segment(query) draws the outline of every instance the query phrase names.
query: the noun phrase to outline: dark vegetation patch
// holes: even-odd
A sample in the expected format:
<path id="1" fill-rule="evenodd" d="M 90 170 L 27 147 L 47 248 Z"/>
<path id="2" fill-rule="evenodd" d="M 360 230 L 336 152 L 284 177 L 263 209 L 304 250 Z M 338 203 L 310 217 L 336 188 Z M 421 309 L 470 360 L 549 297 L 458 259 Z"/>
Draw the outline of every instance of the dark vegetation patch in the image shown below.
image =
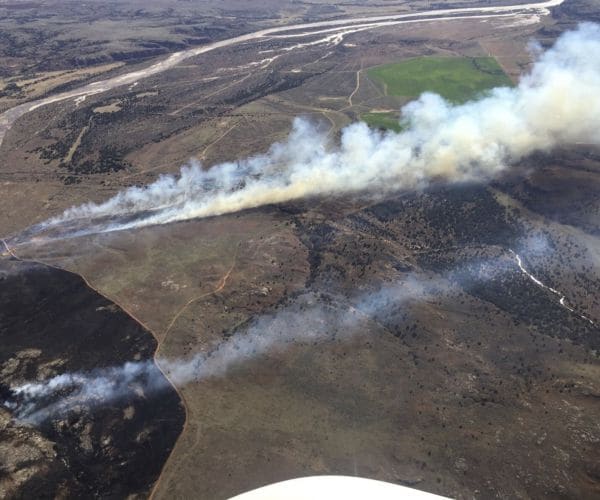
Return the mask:
<path id="1" fill-rule="evenodd" d="M 565 29 L 564 22 L 569 26 L 573 26 L 578 22 L 600 22 L 600 13 L 594 0 L 569 0 L 552 9 L 553 18 L 558 21 L 556 27 L 550 26 L 545 26 L 541 28 L 540 33 L 554 38 Z"/>
<path id="2" fill-rule="evenodd" d="M 493 196 L 485 186 L 468 184 L 449 187 L 433 188 L 421 194 L 407 194 L 373 206 L 366 210 L 383 223 L 404 222 L 403 234 L 425 248 L 444 248 L 449 246 L 482 245 L 510 245 L 522 232 L 517 218 L 497 203 Z"/>
<path id="3" fill-rule="evenodd" d="M 598 220 L 600 216 L 600 201 L 598 194 L 600 187 L 600 153 L 595 147 L 581 146 L 573 149 L 556 151 L 551 155 L 537 155 L 527 160 L 527 164 L 536 167 L 527 177 L 511 178 L 497 183 L 498 187 L 515 198 L 527 208 L 547 218 L 560 223 L 574 226 L 596 236 L 600 235 Z"/>
<path id="4" fill-rule="evenodd" d="M 469 294 L 494 305 L 511 316 L 515 325 L 525 325 L 532 334 L 535 344 L 544 342 L 543 337 L 548 336 L 565 339 L 584 346 L 589 349 L 598 351 L 600 347 L 600 330 L 587 320 L 559 305 L 559 296 L 533 283 L 531 279 L 521 272 L 516 262 L 509 253 L 493 260 L 493 269 L 489 269 L 489 260 L 485 258 L 467 260 L 458 254 L 446 254 L 425 254 L 418 260 L 421 264 L 447 277 Z"/>
<path id="5" fill-rule="evenodd" d="M 335 225 L 326 220 L 317 222 L 296 215 L 296 223 L 309 250 L 312 282 L 321 284 L 352 283 L 356 280 L 380 279 L 382 270 L 391 268 L 398 273 L 410 272 L 412 265 L 399 258 L 382 241 L 398 242 L 413 250 L 413 256 L 418 266 L 447 278 L 466 293 L 488 304 L 498 314 L 502 311 L 512 318 L 514 325 L 527 328 L 537 343 L 548 336 L 577 343 L 591 350 L 600 349 L 600 332 L 595 325 L 559 304 L 560 297 L 537 285 L 521 271 L 509 249 L 516 248 L 527 235 L 516 211 L 499 204 L 489 188 L 478 185 L 460 185 L 451 187 L 433 188 L 423 193 L 405 194 L 336 220 Z M 560 288 L 553 273 L 545 269 L 533 270 L 526 261 L 524 265 L 546 283 Z M 339 226 L 347 227 L 348 233 L 337 230 Z M 398 331 L 395 325 L 389 324 L 390 331 Z M 597 286 L 590 282 L 590 291 Z"/>
<path id="6" fill-rule="evenodd" d="M 116 172 L 130 168 L 131 164 L 124 159 L 124 152 L 113 146 L 107 145 L 101 147 L 98 151 L 95 159 L 86 159 L 82 161 L 69 163 L 63 165 L 66 169 L 75 174 L 82 174 L 86 175 L 97 174 L 104 174 L 112 172 Z"/>
<path id="7" fill-rule="evenodd" d="M 56 122 L 51 129 L 44 131 L 43 138 L 47 143 L 30 151 L 38 154 L 45 164 L 56 162 L 66 172 L 62 179 L 65 184 L 77 183 L 79 176 L 94 175 L 104 175 L 130 169 L 132 165 L 125 159 L 127 155 L 149 143 L 162 141 L 197 126 L 203 121 L 228 114 L 233 109 L 268 95 L 297 87 L 320 73 L 307 71 L 297 74 L 274 71 L 263 74 L 258 74 L 243 85 L 233 87 L 229 93 L 207 102 L 199 101 L 198 105 L 181 114 L 170 114 L 183 105 L 179 96 L 158 91 L 158 95 L 138 97 L 139 92 L 130 91 L 118 97 L 109 94 L 101 100 L 88 100 Z M 94 112 L 95 109 L 114 102 L 118 100 L 118 109 L 112 112 Z M 131 132 L 132 122 L 141 124 Z"/>

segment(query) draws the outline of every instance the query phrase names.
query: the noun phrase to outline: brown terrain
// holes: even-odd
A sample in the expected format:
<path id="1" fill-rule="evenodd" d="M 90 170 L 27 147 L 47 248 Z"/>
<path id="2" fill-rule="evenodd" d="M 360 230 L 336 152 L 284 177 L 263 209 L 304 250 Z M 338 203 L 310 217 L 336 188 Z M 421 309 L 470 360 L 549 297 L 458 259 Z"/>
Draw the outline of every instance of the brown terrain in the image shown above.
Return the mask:
<path id="1" fill-rule="evenodd" d="M 23 115 L 9 128 L 0 147 L 0 233 L 7 239 L 0 270 L 1 307 L 30 295 L 41 303 L 0 319 L 2 388 L 71 371 L 118 365 L 130 359 L 155 359 L 157 370 L 165 370 L 166 362 L 206 353 L 283 313 L 300 320 L 288 326 L 286 347 L 245 355 L 224 374 L 170 387 L 164 395 L 142 398 L 137 393 L 103 409 L 83 408 L 75 431 L 65 432 L 58 419 L 40 427 L 19 425 L 6 408 L 0 409 L 2 471 L 0 492 L 18 499 L 46 483 L 50 496 L 80 497 L 82 484 L 93 482 L 91 496 L 222 499 L 274 481 L 315 474 L 345 474 L 381 479 L 456 498 L 593 498 L 600 495 L 600 247 L 599 216 L 600 154 L 593 146 L 575 145 L 529 158 L 490 185 L 434 186 L 423 192 L 402 192 L 393 196 L 314 199 L 154 227 L 39 243 L 18 240 L 20 232 L 76 204 L 107 199 L 126 186 L 145 184 L 197 157 L 206 166 L 259 153 L 288 134 L 293 116 L 303 115 L 316 122 L 335 140 L 340 129 L 368 111 L 398 109 L 407 99 L 392 96 L 364 70 L 377 65 L 422 55 L 493 56 L 513 81 L 531 64 L 528 42 L 534 36 L 545 46 L 578 21 L 598 15 L 592 2 L 568 1 L 531 25 L 508 19 L 469 19 L 390 26 L 348 34 L 339 44 L 321 43 L 284 51 L 289 44 L 314 42 L 323 35 L 246 42 L 190 58 L 167 71 L 97 95 L 46 105 Z M 53 2 L 0 2 L 0 29 L 4 42 L 2 110 L 89 80 L 145 66 L 170 52 L 270 26 L 376 12 L 389 13 L 429 7 L 422 2 L 349 2 L 334 8 L 323 2 L 262 2 L 259 8 L 228 0 L 218 7 L 186 2 L 126 3 L 89 3 L 90 10 L 70 9 L 61 22 L 75 21 L 72 35 L 57 29 Z M 427 284 L 427 294 L 362 315 L 355 297 L 415 281 Z M 91 442 L 96 464 L 76 440 L 80 428 L 103 428 L 106 434 L 121 436 L 151 427 L 156 455 L 149 459 L 145 448 L 125 440 L 106 453 L 101 430 Z M 126 470 L 137 480 L 113 491 L 98 478 L 126 454 Z M 42 309 L 65 327 L 48 329 L 44 321 L 28 326 L 29 345 L 7 342 Z M 351 331 L 309 320 L 315 309 L 337 319 L 358 313 Z M 112 328 L 99 327 L 95 302 L 115 310 Z M 567 305 L 520 269 L 516 251 L 528 273 L 564 295 Z M 117 417 L 131 404 L 146 418 L 118 421 Z M 307 330 L 323 328 L 329 333 L 317 342 L 306 341 Z M 46 41 L 35 55 L 22 49 L 37 36 Z M 92 310 L 69 305 L 82 294 L 91 297 Z M 11 277 L 24 265 L 37 270 L 28 280 Z M 153 433 L 162 413 L 167 422 L 162 440 Z M 84 334 L 102 330 L 103 342 L 87 342 Z M 491 261 L 500 271 L 489 278 L 485 266 Z M 17 28 L 24 18 L 30 30 Z M 68 340 L 79 335 L 77 348 Z"/>

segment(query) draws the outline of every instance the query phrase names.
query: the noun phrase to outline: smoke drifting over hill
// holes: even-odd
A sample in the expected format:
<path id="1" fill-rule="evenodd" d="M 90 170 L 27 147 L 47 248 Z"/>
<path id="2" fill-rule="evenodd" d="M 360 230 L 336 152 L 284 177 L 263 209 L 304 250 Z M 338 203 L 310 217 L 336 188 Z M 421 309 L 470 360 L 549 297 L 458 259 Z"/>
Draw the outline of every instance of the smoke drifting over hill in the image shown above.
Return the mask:
<path id="1" fill-rule="evenodd" d="M 236 331 L 231 337 L 216 344 L 213 349 L 186 359 L 159 359 L 160 368 L 177 387 L 191 382 L 222 377 L 247 362 L 300 345 L 312 345 L 319 342 L 338 341 L 345 342 L 366 332 L 385 331 L 387 323 L 411 305 L 436 297 L 453 296 L 472 286 L 521 273 L 513 252 L 508 252 L 493 258 L 473 259 L 441 276 L 408 273 L 396 282 L 382 284 L 377 289 L 361 292 L 352 297 L 311 292 L 301 295 L 281 310 L 258 317 L 249 325 Z M 13 396 L 3 402 L 23 423 L 38 424 L 47 419 L 61 417 L 73 411 L 109 404 L 127 397 L 132 390 L 147 397 L 166 389 L 168 383 L 164 377 L 159 376 L 152 359 L 99 369 L 86 373 L 65 373 L 46 380 L 27 383 L 11 388 Z"/>
<path id="2" fill-rule="evenodd" d="M 535 151 L 547 151 L 559 145 L 580 142 L 600 144 L 600 25 L 587 23 L 561 36 L 552 48 L 539 54 L 530 72 L 513 88 L 497 88 L 479 100 L 453 106 L 437 95 L 427 93 L 402 108 L 404 131 L 400 133 L 383 133 L 370 129 L 363 123 L 355 123 L 342 130 L 340 145 L 333 145 L 328 137 L 308 122 L 297 118 L 287 140 L 273 145 L 267 153 L 235 162 L 221 164 L 205 170 L 195 161 L 183 167 L 179 176 L 163 176 L 149 186 L 126 189 L 104 203 L 74 207 L 35 228 L 34 233 L 78 224 L 77 234 L 104 232 L 224 214 L 268 204 L 288 201 L 313 196 L 360 193 L 383 194 L 399 190 L 424 188 L 432 181 L 448 182 L 485 181 L 497 175 L 513 163 Z"/>
<path id="3" fill-rule="evenodd" d="M 258 317 L 247 327 L 236 331 L 230 338 L 219 343 L 210 351 L 200 353 L 188 359 L 160 359 L 159 366 L 175 385 L 182 386 L 193 381 L 222 377 L 249 360 L 288 349 L 294 345 L 312 345 L 317 342 L 332 341 L 346 341 L 364 332 L 366 323 L 376 316 L 383 317 L 411 302 L 420 301 L 429 294 L 440 292 L 440 283 L 410 274 L 398 283 L 384 285 L 375 292 L 365 292 L 349 299 L 332 295 L 309 292 L 302 295 L 280 311 Z M 128 362 L 120 366 L 102 368 L 86 373 L 66 373 L 41 381 L 26 383 L 11 388 L 12 396 L 2 404 L 11 409 L 22 422 L 35 424 L 79 410 L 113 403 L 131 395 L 131 389 L 148 397 L 167 388 L 167 380 L 159 375 L 152 360 Z"/>

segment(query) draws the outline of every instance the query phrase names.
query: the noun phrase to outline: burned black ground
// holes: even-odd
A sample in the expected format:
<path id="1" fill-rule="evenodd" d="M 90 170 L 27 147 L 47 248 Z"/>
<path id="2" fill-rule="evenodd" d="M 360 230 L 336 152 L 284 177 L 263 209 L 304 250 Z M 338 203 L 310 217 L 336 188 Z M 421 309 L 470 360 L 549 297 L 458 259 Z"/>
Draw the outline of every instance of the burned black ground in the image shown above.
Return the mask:
<path id="1" fill-rule="evenodd" d="M 176 392 L 165 382 L 159 394 L 141 394 L 133 387 L 125 397 L 106 403 L 96 402 L 92 408 L 82 404 L 65 413 L 50 414 L 38 425 L 28 425 L 18 421 L 13 409 L 3 406 L 1 433 L 7 438 L 21 435 L 21 440 L 34 442 L 28 455 L 11 454 L 8 448 L 11 439 L 6 440 L 2 451 L 5 472 L 24 479 L 21 483 L 11 484 L 11 477 L 3 486 L 3 496 L 22 498 L 53 498 L 62 494 L 72 497 L 122 498 L 132 494 L 146 494 L 154 483 L 182 428 L 184 413 Z M 119 308 L 87 286 L 83 280 L 72 273 L 34 263 L 3 259 L 0 263 L 0 359 L 3 383 L 3 404 L 15 401 L 9 387 L 69 372 L 89 372 L 94 369 L 122 364 L 126 362 L 151 360 L 157 345 L 151 334 Z M 35 451 L 40 442 L 47 443 L 46 451 L 41 455 Z M 153 377 L 164 377 L 154 366 L 151 371 Z"/>

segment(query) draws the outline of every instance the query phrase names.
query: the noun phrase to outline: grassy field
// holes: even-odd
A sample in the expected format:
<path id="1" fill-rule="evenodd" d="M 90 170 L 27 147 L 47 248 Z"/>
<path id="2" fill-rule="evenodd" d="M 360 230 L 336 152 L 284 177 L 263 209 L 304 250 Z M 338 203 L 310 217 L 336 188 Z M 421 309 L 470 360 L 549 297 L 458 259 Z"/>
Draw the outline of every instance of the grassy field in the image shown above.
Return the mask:
<path id="1" fill-rule="evenodd" d="M 361 119 L 368 125 L 373 128 L 392 130 L 396 132 L 401 132 L 402 128 L 399 122 L 398 114 L 393 112 L 369 112 L 361 114 Z"/>
<path id="2" fill-rule="evenodd" d="M 373 80 L 382 84 L 387 95 L 412 98 L 416 97 L 427 91 L 436 93 L 448 100 L 455 103 L 462 103 L 477 96 L 485 91 L 498 86 L 513 86 L 512 82 L 493 57 L 478 57 L 474 58 L 460 57 L 420 57 L 401 62 L 373 67 L 367 71 L 368 76 Z M 393 113 L 368 112 L 361 115 L 361 119 L 373 127 L 393 130 L 397 132 L 401 130 L 398 120 Z"/>
<path id="3" fill-rule="evenodd" d="M 383 65 L 372 68 L 368 71 L 369 77 L 383 84 L 388 94 L 397 96 L 416 97 L 426 91 L 434 92 L 453 102 L 460 103 L 473 98 L 484 91 L 499 86 L 512 86 L 511 81 L 493 57 L 478 57 L 474 58 L 458 57 L 419 57 L 399 63 Z"/>

